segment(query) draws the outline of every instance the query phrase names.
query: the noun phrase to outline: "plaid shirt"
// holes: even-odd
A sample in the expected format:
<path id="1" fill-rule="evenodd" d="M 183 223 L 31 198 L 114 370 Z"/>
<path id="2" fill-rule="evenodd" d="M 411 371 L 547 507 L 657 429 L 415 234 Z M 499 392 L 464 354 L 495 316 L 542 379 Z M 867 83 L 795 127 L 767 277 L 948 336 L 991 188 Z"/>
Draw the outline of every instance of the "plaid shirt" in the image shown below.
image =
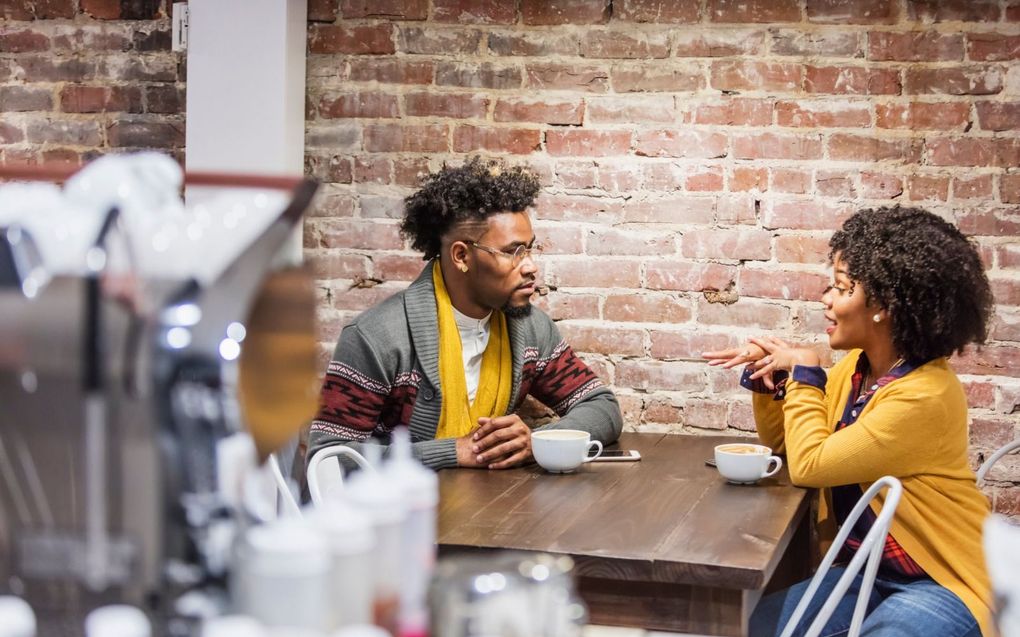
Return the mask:
<path id="1" fill-rule="evenodd" d="M 910 372 L 920 365 L 909 363 L 903 363 L 896 366 L 867 389 L 862 387 L 865 374 L 869 367 L 867 357 L 862 352 L 852 379 L 851 391 L 840 421 L 836 424 L 835 432 L 851 425 L 856 421 L 867 403 L 878 389 Z M 908 555 L 890 533 L 886 539 L 879 571 L 884 576 L 912 579 L 926 576 L 924 570 Z M 863 494 L 859 484 L 852 484 L 832 487 L 833 509 L 838 523 L 841 527 Z M 873 510 L 868 506 L 853 527 L 839 556 L 839 560 L 849 562 L 860 547 L 863 539 L 877 519 Z M 818 367 L 796 366 L 793 380 L 814 386 L 824 391 L 826 380 L 825 371 Z M 760 393 L 771 393 L 761 379 L 749 380 L 752 371 L 749 367 L 744 370 L 740 383 L 745 388 Z M 789 376 L 786 372 L 780 372 L 775 379 L 775 400 L 785 399 L 785 391 Z"/>

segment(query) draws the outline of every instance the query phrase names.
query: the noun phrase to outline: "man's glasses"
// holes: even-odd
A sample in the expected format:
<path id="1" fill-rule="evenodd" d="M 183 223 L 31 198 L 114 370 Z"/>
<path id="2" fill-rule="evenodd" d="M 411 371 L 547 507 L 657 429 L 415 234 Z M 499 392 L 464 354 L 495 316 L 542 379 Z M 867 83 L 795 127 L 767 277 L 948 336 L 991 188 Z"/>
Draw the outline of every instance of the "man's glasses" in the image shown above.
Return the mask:
<path id="1" fill-rule="evenodd" d="M 545 246 L 537 243 L 531 246 L 519 245 L 512 251 L 498 249 L 483 245 L 469 240 L 464 242 L 474 247 L 498 256 L 502 256 L 510 259 L 512 266 L 516 268 L 525 258 L 534 258 L 540 256 Z"/>

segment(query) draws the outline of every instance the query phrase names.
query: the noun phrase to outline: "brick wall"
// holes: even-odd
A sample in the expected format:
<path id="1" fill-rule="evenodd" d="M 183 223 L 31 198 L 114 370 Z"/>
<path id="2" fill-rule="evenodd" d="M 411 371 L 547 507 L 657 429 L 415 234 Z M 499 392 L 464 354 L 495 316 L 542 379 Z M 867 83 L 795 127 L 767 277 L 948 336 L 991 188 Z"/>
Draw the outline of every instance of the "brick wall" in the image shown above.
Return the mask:
<path id="1" fill-rule="evenodd" d="M 170 25 L 166 0 L 0 0 L 0 163 L 68 162 L 76 166 L 98 155 L 126 150 L 159 149 L 183 158 L 184 133 L 183 54 L 170 52 Z"/>
<path id="2" fill-rule="evenodd" d="M 306 250 L 320 280 L 323 353 L 328 352 L 345 320 L 405 286 L 422 265 L 398 235 L 400 199 L 412 190 L 421 171 L 476 153 L 530 163 L 541 173 L 544 189 L 536 211 L 536 231 L 550 247 L 540 266 L 553 292 L 539 303 L 618 395 L 630 429 L 690 433 L 744 433 L 754 430 L 747 396 L 735 388 L 736 374 L 712 371 L 698 360 L 699 351 L 736 344 L 749 335 L 772 331 L 800 341 L 824 342 L 819 294 L 827 279 L 824 261 L 830 231 L 858 207 L 899 202 L 922 205 L 953 220 L 980 241 L 998 300 L 991 341 L 981 353 L 954 361 L 971 397 L 973 460 L 1020 434 L 1020 135 L 1020 2 L 974 0 L 543 0 L 312 0 L 309 25 L 307 171 L 326 184 L 306 229 Z M 999 511 L 1020 515 L 1020 457 L 1002 461 L 988 490 Z"/>

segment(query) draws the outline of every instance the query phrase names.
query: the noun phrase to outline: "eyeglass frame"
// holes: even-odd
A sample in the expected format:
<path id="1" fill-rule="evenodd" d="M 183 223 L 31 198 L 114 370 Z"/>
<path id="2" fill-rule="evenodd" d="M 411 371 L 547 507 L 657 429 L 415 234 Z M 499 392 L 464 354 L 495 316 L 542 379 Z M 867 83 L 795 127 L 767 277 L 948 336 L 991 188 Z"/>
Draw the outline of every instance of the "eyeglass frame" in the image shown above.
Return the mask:
<path id="1" fill-rule="evenodd" d="M 515 268 L 519 266 L 526 258 L 532 258 L 534 253 L 542 254 L 544 247 L 541 243 L 535 242 L 530 246 L 519 244 L 512 253 L 496 248 L 484 245 L 472 240 L 465 240 L 464 243 L 495 255 L 501 255 L 511 259 L 511 265 Z"/>

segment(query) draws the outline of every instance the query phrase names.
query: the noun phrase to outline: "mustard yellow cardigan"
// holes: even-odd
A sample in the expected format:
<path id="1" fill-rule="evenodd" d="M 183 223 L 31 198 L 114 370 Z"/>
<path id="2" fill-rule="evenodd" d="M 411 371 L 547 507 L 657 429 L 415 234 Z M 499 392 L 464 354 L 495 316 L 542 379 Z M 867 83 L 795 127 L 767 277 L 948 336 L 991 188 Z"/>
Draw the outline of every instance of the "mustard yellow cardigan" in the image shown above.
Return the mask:
<path id="1" fill-rule="evenodd" d="M 989 502 L 976 486 L 975 476 L 968 463 L 967 405 L 963 388 L 945 358 L 935 359 L 877 390 L 855 423 L 839 431 L 834 431 L 851 391 L 851 378 L 862 351 L 853 350 L 829 371 L 825 392 L 811 385 L 789 381 L 785 400 L 776 401 L 771 394 L 754 394 L 753 404 L 758 433 L 763 443 L 786 455 L 792 481 L 799 486 L 822 488 L 819 509 L 820 536 L 831 540 L 837 531 L 831 511 L 831 487 L 859 482 L 863 492 L 881 476 L 890 475 L 900 479 L 904 490 L 889 532 L 932 579 L 958 596 L 977 619 L 983 635 L 993 635 L 990 585 L 983 558 L 982 525 L 990 511 Z M 883 500 L 882 495 L 871 504 L 877 515 Z"/>

